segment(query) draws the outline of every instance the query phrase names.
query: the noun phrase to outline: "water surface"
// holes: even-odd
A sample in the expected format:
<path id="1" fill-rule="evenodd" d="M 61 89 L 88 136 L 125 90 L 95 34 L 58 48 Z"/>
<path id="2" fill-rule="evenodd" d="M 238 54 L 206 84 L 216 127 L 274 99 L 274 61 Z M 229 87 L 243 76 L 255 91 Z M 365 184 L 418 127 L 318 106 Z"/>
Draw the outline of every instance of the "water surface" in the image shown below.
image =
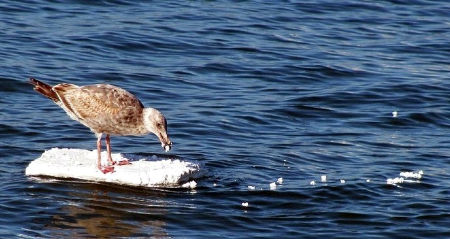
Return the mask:
<path id="1" fill-rule="evenodd" d="M 98 237 L 247 238 L 441 238 L 450 237 L 449 177 L 450 89 L 449 7 L 446 1 L 263 1 L 170 1 L 158 2 L 136 1 L 81 1 L 3 1 L 0 5 L 0 160 L 0 236 L 29 238 Z M 166 116 L 174 146 L 170 154 L 204 163 L 205 177 L 199 180 L 196 190 L 162 188 L 149 190 L 73 181 L 50 181 L 43 183 L 26 177 L 23 172 L 28 164 L 46 150 L 55 147 L 95 149 L 95 137 L 87 128 L 72 120 L 52 102 L 34 92 L 26 82 L 30 76 L 52 84 L 67 82 L 78 84 L 108 83 L 123 87 L 138 96 L 145 105 L 159 108 Z M 112 137 L 113 151 L 131 154 L 163 153 L 156 136 L 144 137 Z M 400 172 L 424 170 L 422 180 L 395 185 L 386 185 L 386 179 L 398 177 Z M 283 183 L 271 191 L 269 184 L 283 177 Z M 327 182 L 321 182 L 321 175 L 327 175 Z"/>

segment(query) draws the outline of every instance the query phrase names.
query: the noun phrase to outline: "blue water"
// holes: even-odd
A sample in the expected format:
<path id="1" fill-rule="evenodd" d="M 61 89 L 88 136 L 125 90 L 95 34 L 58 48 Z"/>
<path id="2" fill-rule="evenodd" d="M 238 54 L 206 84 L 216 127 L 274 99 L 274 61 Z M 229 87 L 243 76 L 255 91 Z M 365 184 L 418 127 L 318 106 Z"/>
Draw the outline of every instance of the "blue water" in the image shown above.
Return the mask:
<path id="1" fill-rule="evenodd" d="M 450 238 L 450 43 L 450 8 L 447 1 L 404 0 L 376 1 L 139 1 L 114 0 L 93 1 L 1 1 L 0 9 L 0 238 L 130 237 L 202 238 Z M 25 167 L 46 150 L 55 147 L 95 149 L 95 137 L 87 128 L 72 120 L 55 104 L 34 92 L 26 81 L 30 76 L 52 84 L 67 82 L 77 84 L 110 83 L 126 89 L 138 96 L 145 105 L 157 108 L 165 114 L 174 148 L 169 153 L 187 160 L 195 160 L 204 164 L 205 177 L 198 180 L 196 189 L 141 189 L 72 181 L 50 181 L 45 183 L 27 178 L 24 174 Z M 112 137 L 113 151 L 131 154 L 163 153 L 157 137 L 150 135 L 146 137 Z M 386 179 L 398 177 L 401 171 L 424 171 L 422 179 L 395 185 L 386 185 Z M 282 177 L 284 182 L 272 191 L 268 185 Z M 321 182 L 321 175 L 327 175 L 327 182 Z"/>

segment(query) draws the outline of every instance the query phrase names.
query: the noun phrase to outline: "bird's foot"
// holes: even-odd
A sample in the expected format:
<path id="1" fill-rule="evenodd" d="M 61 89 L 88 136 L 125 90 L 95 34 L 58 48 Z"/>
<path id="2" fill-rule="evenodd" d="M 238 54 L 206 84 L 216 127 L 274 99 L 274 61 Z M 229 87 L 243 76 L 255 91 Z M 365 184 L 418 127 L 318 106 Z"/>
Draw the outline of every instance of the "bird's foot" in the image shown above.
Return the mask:
<path id="1" fill-rule="evenodd" d="M 127 160 L 122 160 L 120 161 L 114 161 L 113 164 L 116 165 L 120 166 L 124 165 L 128 165 L 132 163 Z"/>
<path id="2" fill-rule="evenodd" d="M 114 167 L 110 166 L 101 166 L 103 167 L 99 167 L 99 169 L 102 173 L 106 174 L 107 173 L 113 173 L 114 171 Z"/>

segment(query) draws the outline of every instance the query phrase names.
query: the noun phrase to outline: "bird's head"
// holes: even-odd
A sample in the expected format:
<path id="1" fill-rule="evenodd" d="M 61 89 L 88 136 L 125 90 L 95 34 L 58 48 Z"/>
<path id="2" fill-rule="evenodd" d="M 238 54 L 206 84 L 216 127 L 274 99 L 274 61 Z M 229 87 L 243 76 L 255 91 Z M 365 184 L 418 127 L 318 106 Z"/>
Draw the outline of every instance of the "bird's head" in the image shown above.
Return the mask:
<path id="1" fill-rule="evenodd" d="M 169 138 L 167 131 L 167 122 L 163 114 L 159 111 L 153 108 L 147 108 L 145 109 L 144 110 L 144 123 L 146 128 L 157 136 L 161 143 L 161 145 L 166 152 L 170 150 L 172 146 L 172 143 Z"/>

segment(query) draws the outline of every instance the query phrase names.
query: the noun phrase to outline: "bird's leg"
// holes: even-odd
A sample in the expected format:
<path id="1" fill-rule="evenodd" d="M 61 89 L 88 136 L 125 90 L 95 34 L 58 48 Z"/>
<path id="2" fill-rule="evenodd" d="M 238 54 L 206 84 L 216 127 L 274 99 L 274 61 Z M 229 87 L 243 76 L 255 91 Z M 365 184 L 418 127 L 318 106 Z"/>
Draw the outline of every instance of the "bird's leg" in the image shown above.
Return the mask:
<path id="1" fill-rule="evenodd" d="M 105 140 L 106 144 L 107 152 L 108 165 L 114 165 L 115 163 L 112 159 L 111 153 L 110 136 L 109 134 L 106 134 Z"/>
<path id="2" fill-rule="evenodd" d="M 100 171 L 101 169 L 101 140 L 102 134 L 99 134 L 97 137 L 97 166 Z"/>
<path id="3" fill-rule="evenodd" d="M 108 163 L 109 165 L 113 165 L 117 164 L 119 165 L 123 165 L 132 164 L 127 160 L 123 160 L 116 162 L 112 160 L 111 151 L 110 139 L 110 135 L 108 133 L 105 138 L 107 149 L 108 159 Z"/>
<path id="4" fill-rule="evenodd" d="M 110 166 L 108 166 L 102 167 L 101 162 L 101 140 L 102 134 L 98 134 L 97 137 L 97 155 L 98 157 L 97 162 L 97 166 L 99 170 L 105 174 L 109 172 L 111 172 L 111 174 L 114 170 L 114 167 Z"/>

